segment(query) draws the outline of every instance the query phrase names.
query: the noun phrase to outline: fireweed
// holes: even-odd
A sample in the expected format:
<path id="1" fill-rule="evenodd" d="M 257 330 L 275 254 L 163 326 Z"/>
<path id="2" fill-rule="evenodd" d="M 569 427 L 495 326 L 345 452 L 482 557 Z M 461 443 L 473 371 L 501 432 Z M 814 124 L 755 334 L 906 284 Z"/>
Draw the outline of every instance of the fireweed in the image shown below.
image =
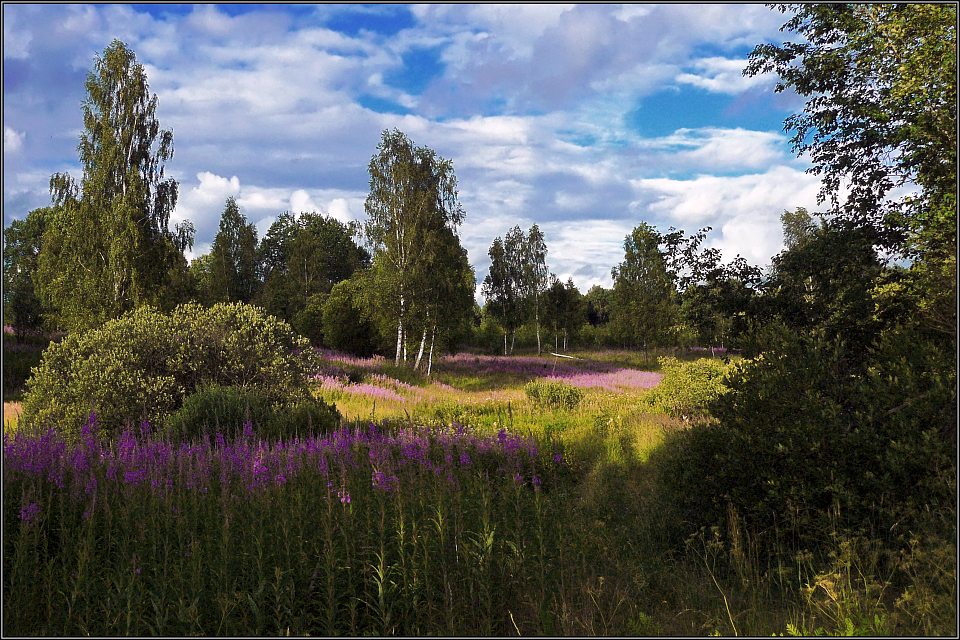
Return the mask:
<path id="1" fill-rule="evenodd" d="M 345 427 L 320 437 L 268 443 L 255 437 L 249 426 L 233 441 L 220 434 L 191 442 L 172 442 L 156 435 L 147 423 L 123 432 L 114 442 L 98 436 L 96 416 L 90 416 L 76 445 L 68 445 L 53 429 L 39 436 L 4 436 L 4 632 L 16 635 L 136 634 L 201 635 L 361 634 L 508 633 L 517 623 L 528 632 L 546 632 L 543 620 L 555 603 L 539 586 L 551 571 L 556 573 L 564 520 L 558 512 L 566 500 L 570 473 L 559 445 L 502 431 L 492 436 L 479 435 L 460 425 L 417 428 L 372 424 Z M 546 520 L 557 524 L 546 532 L 541 525 Z"/>

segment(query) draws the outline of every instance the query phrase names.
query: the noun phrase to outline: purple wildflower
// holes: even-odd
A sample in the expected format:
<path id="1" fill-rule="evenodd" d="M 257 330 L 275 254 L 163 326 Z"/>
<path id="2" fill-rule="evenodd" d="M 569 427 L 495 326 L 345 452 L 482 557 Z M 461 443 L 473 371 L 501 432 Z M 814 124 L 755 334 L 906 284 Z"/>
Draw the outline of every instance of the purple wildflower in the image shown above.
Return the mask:
<path id="1" fill-rule="evenodd" d="M 39 515 L 41 509 L 38 503 L 34 502 L 31 502 L 20 509 L 20 520 L 27 524 L 32 523 L 35 518 Z"/>
<path id="2" fill-rule="evenodd" d="M 538 475 L 534 475 L 531 481 L 535 491 L 539 492 L 541 487 L 542 482 L 540 477 Z"/>

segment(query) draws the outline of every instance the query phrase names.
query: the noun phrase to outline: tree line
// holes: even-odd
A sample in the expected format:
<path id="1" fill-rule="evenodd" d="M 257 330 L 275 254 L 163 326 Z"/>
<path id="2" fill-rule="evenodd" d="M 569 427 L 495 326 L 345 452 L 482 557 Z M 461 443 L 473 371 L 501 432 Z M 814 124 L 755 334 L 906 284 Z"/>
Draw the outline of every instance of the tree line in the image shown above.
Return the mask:
<path id="1" fill-rule="evenodd" d="M 709 227 L 689 235 L 671 227 L 666 233 L 643 221 L 625 238 L 623 260 L 612 269 L 613 286 L 580 292 L 571 280 L 562 284 L 547 266 L 547 239 L 539 227 L 510 229 L 489 247 L 490 268 L 482 281 L 483 308 L 473 302 L 476 280 L 457 232 L 465 219 L 453 163 L 395 130 L 384 132 L 370 163 L 365 223 L 343 223 L 317 212 L 281 213 L 261 240 L 233 198 L 226 201 L 212 251 L 188 264 L 183 254 L 195 237 L 192 223 L 170 226 L 169 216 L 177 202 L 178 184 L 163 173 L 174 152 L 172 132 L 161 129 L 142 65 L 124 43 L 115 40 L 97 60 L 86 82 L 83 131 L 78 149 L 83 173 L 79 184 L 65 173 L 50 178 L 51 205 L 33 211 L 4 231 L 4 321 L 18 328 L 85 330 L 143 304 L 168 310 L 183 302 L 243 301 L 260 305 L 317 343 L 360 353 L 384 352 L 399 363 L 429 370 L 434 350 L 463 343 L 511 354 L 517 340 L 540 351 L 551 337 L 554 349 L 591 345 L 642 348 L 696 345 L 759 349 L 778 333 L 816 328 L 849 344 L 867 346 L 891 323 L 921 319 L 930 336 L 955 337 L 955 141 L 944 133 L 955 130 L 955 86 L 940 73 L 922 79 L 915 60 L 940 59 L 947 38 L 910 39 L 909 35 L 945 29 L 941 10 L 925 9 L 855 12 L 798 8 L 788 28 L 818 36 L 822 24 L 868 34 L 843 51 L 822 43 L 795 50 L 761 44 L 752 56 L 746 73 L 773 71 L 800 94 L 824 93 L 786 123 L 798 153 L 809 153 L 825 184 L 820 199 L 830 206 L 818 215 L 799 209 L 782 213 L 785 247 L 764 271 L 739 256 L 726 263 L 706 241 Z M 865 67 L 880 79 L 853 72 L 861 60 L 877 56 L 871 41 L 896 35 L 904 62 L 898 66 L 882 57 Z M 915 184 L 918 191 L 897 201 L 889 196 L 897 186 Z M 854 170 L 851 190 L 842 199 L 838 181 Z"/>

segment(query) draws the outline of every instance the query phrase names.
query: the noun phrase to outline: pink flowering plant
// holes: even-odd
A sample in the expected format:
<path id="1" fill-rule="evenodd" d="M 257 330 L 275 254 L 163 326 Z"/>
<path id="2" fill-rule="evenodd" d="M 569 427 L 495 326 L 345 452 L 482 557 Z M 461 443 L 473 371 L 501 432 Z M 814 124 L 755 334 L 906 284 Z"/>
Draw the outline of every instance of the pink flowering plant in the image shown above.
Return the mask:
<path id="1" fill-rule="evenodd" d="M 160 436 L 146 422 L 111 439 L 101 434 L 96 416 L 91 414 L 75 443 L 51 429 L 40 435 L 3 436 L 5 631 L 12 634 L 179 635 L 381 634 L 469 633 L 484 630 L 505 635 L 512 626 L 507 611 L 523 601 L 533 610 L 547 604 L 531 586 L 552 577 L 564 531 L 541 526 L 545 519 L 558 522 L 569 471 L 561 445 L 509 432 L 483 435 L 457 424 L 441 427 L 359 423 L 319 436 L 281 441 L 261 441 L 249 424 L 234 440 L 219 433 L 189 442 L 175 442 Z M 69 606 L 38 609 L 48 593 L 63 593 Z M 377 600 L 387 569 L 392 583 L 389 601 Z M 115 616 L 118 592 L 129 615 Z M 479 549 L 474 542 L 493 535 L 494 544 Z M 226 606 L 241 594 L 243 606 Z"/>

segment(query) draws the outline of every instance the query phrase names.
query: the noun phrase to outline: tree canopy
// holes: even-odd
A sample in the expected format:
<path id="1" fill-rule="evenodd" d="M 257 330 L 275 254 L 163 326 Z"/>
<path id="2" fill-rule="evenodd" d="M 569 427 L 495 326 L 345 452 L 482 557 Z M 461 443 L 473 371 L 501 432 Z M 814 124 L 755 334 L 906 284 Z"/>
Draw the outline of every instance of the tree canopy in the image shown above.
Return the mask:
<path id="1" fill-rule="evenodd" d="M 150 93 L 144 68 L 125 44 L 115 39 L 96 60 L 93 71 L 88 74 L 83 109 L 84 130 L 78 147 L 83 176 L 79 185 L 66 173 L 53 174 L 49 185 L 54 204 L 43 237 L 44 251 L 40 254 L 37 277 L 41 299 L 56 312 L 61 326 L 72 329 L 94 326 L 144 303 L 167 307 L 179 301 L 177 287 L 171 285 L 187 270 L 183 250 L 193 242 L 193 227 L 188 223 L 169 229 L 170 214 L 177 203 L 178 183 L 165 175 L 165 163 L 173 157 L 173 132 L 161 129 L 156 117 L 157 97 Z"/>

